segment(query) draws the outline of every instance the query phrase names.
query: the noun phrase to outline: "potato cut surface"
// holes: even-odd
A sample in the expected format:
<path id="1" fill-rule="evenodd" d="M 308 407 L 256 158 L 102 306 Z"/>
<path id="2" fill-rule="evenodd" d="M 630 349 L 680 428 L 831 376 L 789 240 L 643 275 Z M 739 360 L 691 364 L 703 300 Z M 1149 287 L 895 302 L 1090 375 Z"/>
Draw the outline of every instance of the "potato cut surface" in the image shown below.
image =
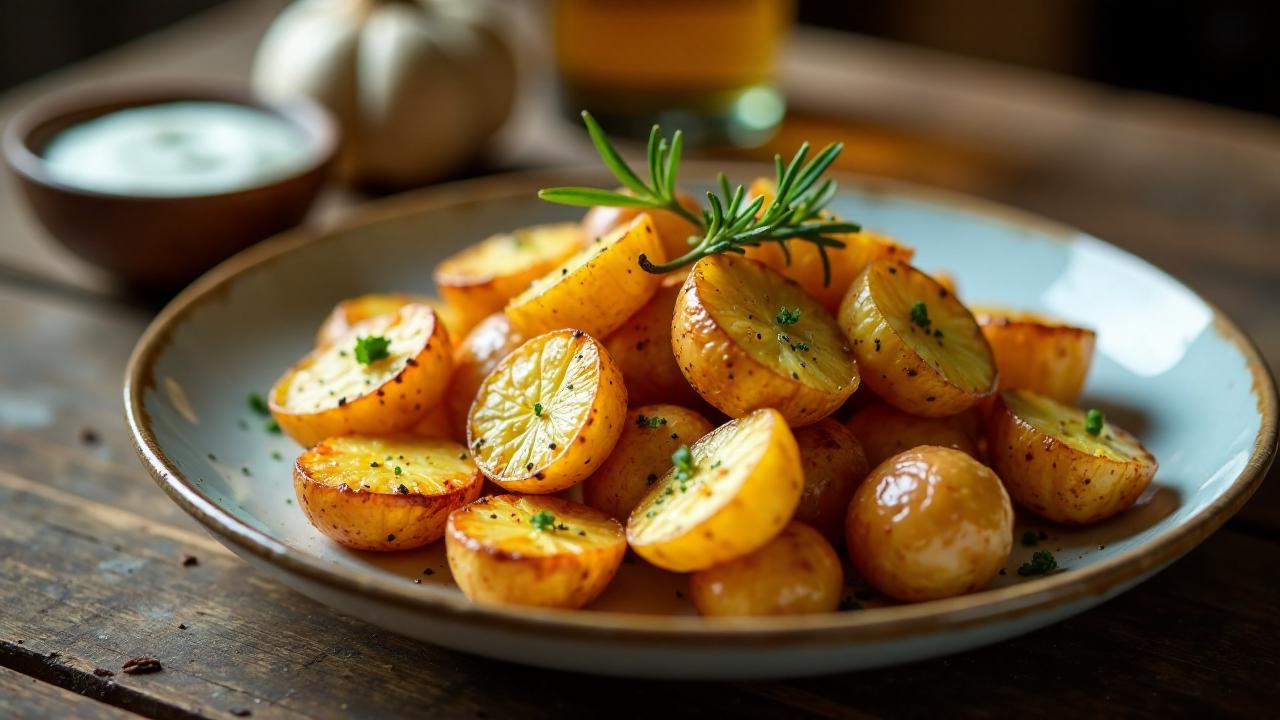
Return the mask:
<path id="1" fill-rule="evenodd" d="M 476 319 L 501 310 L 508 300 L 526 289 L 533 280 L 543 275 L 576 252 L 581 244 L 582 233 L 576 222 L 533 226 L 492 236 L 461 251 L 440 263 L 435 272 L 435 280 L 445 298 Z"/>
<path id="2" fill-rule="evenodd" d="M 326 319 L 317 335 L 317 346 L 327 345 L 344 337 L 355 325 L 376 317 L 393 314 L 405 305 L 412 303 L 429 303 L 428 298 L 402 293 L 385 293 L 383 294 L 367 294 L 344 300 L 337 304 Z"/>
<path id="3" fill-rule="evenodd" d="M 476 468 L 465 447 L 455 442 L 408 437 L 390 438 L 341 437 L 326 440 L 304 454 L 298 463 L 304 465 L 311 480 L 333 487 L 344 486 L 348 489 L 390 494 L 439 494 L 453 491 L 471 484 L 476 479 Z"/>
<path id="4" fill-rule="evenodd" d="M 468 543 L 486 547 L 500 554 L 524 557 L 552 557 L 565 554 L 579 555 L 605 549 L 617 548 L 625 539 L 620 524 L 606 515 L 581 505 L 557 498 L 508 494 L 483 498 L 456 512 L 451 522 L 454 532 Z"/>
<path id="5" fill-rule="evenodd" d="M 1150 457 L 1148 451 L 1130 434 L 1104 422 L 1101 433 L 1094 436 L 1085 430 L 1086 413 L 1079 409 L 1068 406 L 1036 393 L 1015 390 L 1002 393 L 1001 398 L 1009 411 L 1041 433 L 1060 441 L 1072 449 L 1090 455 L 1121 461 Z"/>
<path id="6" fill-rule="evenodd" d="M 975 316 L 993 351 L 999 371 L 999 388 L 1032 390 L 1067 404 L 1075 403 L 1084 385 L 1093 357 L 1097 337 L 1092 330 L 1072 326 L 1039 314 L 992 308 L 975 309 Z"/>

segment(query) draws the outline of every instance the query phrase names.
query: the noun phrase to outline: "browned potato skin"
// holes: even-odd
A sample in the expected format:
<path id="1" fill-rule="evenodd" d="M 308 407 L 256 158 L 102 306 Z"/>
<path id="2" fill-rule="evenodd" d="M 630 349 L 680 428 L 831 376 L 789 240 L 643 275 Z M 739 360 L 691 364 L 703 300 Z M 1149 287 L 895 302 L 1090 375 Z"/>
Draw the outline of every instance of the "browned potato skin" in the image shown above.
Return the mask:
<path id="1" fill-rule="evenodd" d="M 345 337 L 356 324 L 374 317 L 394 312 L 405 305 L 412 303 L 430 304 L 430 300 L 424 297 L 401 293 L 390 294 L 369 294 L 347 299 L 339 302 L 325 319 L 317 333 L 316 346 L 323 347 Z"/>
<path id="2" fill-rule="evenodd" d="M 380 387 L 372 387 L 364 395 L 350 399 L 343 405 L 319 412 L 289 412 L 281 406 L 294 372 L 313 360 L 314 352 L 303 358 L 281 377 L 269 392 L 268 401 L 272 415 L 286 435 L 305 447 L 310 447 L 327 438 L 354 434 L 385 435 L 408 431 L 421 419 L 428 409 L 442 401 L 450 375 L 452 350 L 447 331 L 437 317 L 432 334 L 412 364 L 400 370 L 396 378 Z"/>
<path id="3" fill-rule="evenodd" d="M 929 445 L 953 448 L 979 460 L 980 455 L 974 438 L 967 426 L 967 419 L 961 420 L 962 415 L 945 418 L 924 418 L 911 415 L 883 402 L 878 402 L 857 412 L 847 423 L 847 427 L 860 442 L 870 466 L 875 467 L 894 455 L 918 446 Z"/>
<path id="4" fill-rule="evenodd" d="M 999 389 L 1028 389 L 1069 405 L 1075 404 L 1084 385 L 1094 353 L 1096 336 L 1092 330 L 1066 325 L 1040 314 L 993 310 L 979 310 L 975 316 L 994 353 L 999 371 Z"/>
<path id="5" fill-rule="evenodd" d="M 448 517 L 452 511 L 476 499 L 484 485 L 484 477 L 477 468 L 470 481 L 445 494 L 429 495 L 416 493 L 398 494 L 351 490 L 346 486 L 335 487 L 315 480 L 308 471 L 308 457 L 324 450 L 325 442 L 298 457 L 293 472 L 293 484 L 298 503 L 312 525 L 329 538 L 347 547 L 359 550 L 383 552 L 408 550 L 432 543 L 443 537 Z"/>
<path id="6" fill-rule="evenodd" d="M 499 312 L 489 316 L 476 325 L 456 347 L 453 356 L 453 371 L 445 399 L 450 426 L 454 437 L 465 438 L 467 414 L 484 379 L 503 359 L 523 343 L 526 338 L 514 329 L 505 313 Z"/>
<path id="7" fill-rule="evenodd" d="M 843 571 L 837 553 L 818 531 L 802 523 L 793 521 L 764 546 L 746 555 L 692 574 L 689 583 L 691 601 L 701 615 L 731 617 L 788 615 L 831 612 L 838 608 L 843 585 Z"/>
<path id="8" fill-rule="evenodd" d="M 858 486 L 868 473 L 870 466 L 857 437 L 837 421 L 828 418 L 793 431 L 799 449 L 804 472 L 804 488 L 793 519 L 803 522 L 819 532 L 833 545 L 843 543 L 843 530 L 848 506 Z"/>
<path id="9" fill-rule="evenodd" d="M 979 590 L 1006 564 L 1012 544 L 1013 512 L 1009 498 L 995 473 L 964 453 L 948 448 L 921 446 L 892 457 L 873 470 L 855 494 L 847 515 L 846 538 L 852 564 L 869 583 L 886 595 L 902 601 L 915 602 L 949 597 Z"/>
<path id="10" fill-rule="evenodd" d="M 702 234 L 700 229 L 682 217 L 670 211 L 645 209 L 651 218 L 667 258 L 674 259 L 688 253 L 691 247 L 686 240 L 691 236 Z M 613 230 L 630 222 L 642 211 L 637 208 L 625 208 L 598 206 L 588 211 L 581 221 L 584 243 L 589 244 Z M 696 215 L 702 214 L 697 202 L 689 193 L 677 191 L 677 200 L 687 209 Z M 630 195 L 631 191 L 619 187 L 618 192 Z"/>
<path id="11" fill-rule="evenodd" d="M 624 522 L 652 485 L 672 467 L 672 454 L 682 445 L 690 446 L 713 429 L 711 423 L 697 412 L 680 406 L 659 404 L 637 407 L 629 411 L 623 431 L 613 451 L 606 460 L 583 484 L 584 503 Z M 648 418 L 661 418 L 667 422 L 657 427 L 641 427 L 637 421 L 642 415 Z"/>
<path id="12" fill-rule="evenodd" d="M 447 410 L 444 404 L 438 404 L 431 407 L 427 411 L 409 431 L 411 435 L 427 439 L 447 440 L 460 442 L 465 440 L 465 435 L 457 435 L 452 428 Z"/>
<path id="13" fill-rule="evenodd" d="M 668 403 L 690 407 L 701 407 L 705 402 L 689 384 L 680 369 L 672 349 L 672 318 L 682 282 L 680 278 L 667 277 L 651 300 L 623 325 L 605 338 L 604 344 L 623 374 L 632 404 L 640 405 L 658 403 Z"/>
<path id="14" fill-rule="evenodd" d="M 1143 457 L 1130 462 L 1087 454 L 1068 446 L 1054 437 L 1041 433 L 1011 412 L 1005 404 L 1003 394 L 996 399 L 988 425 L 988 450 L 991 465 L 1003 481 L 1013 499 L 1021 506 L 1046 519 L 1063 524 L 1078 525 L 1096 523 L 1113 516 L 1132 506 L 1150 484 L 1158 468 L 1155 457 L 1143 447 Z M 1136 438 L 1122 429 L 1108 423 L 1105 430 L 1140 446 Z"/>

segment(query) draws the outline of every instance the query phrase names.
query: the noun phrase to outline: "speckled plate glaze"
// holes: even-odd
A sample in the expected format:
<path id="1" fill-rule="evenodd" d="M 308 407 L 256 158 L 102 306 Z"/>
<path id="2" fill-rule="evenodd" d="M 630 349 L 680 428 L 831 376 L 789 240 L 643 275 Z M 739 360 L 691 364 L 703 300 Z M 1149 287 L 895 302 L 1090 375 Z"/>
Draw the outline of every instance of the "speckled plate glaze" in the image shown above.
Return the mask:
<path id="1" fill-rule="evenodd" d="M 794 676 L 880 666 L 951 653 L 1025 633 L 1106 601 L 1176 560 L 1225 522 L 1257 488 L 1276 449 L 1277 405 L 1274 382 L 1256 350 L 1231 321 L 1170 276 L 1132 255 L 1077 231 L 983 201 L 876 179 L 844 175 L 833 210 L 917 246 L 917 265 L 953 272 L 965 299 L 1045 311 L 1098 330 L 1098 353 L 1083 401 L 1141 437 L 1161 461 L 1159 475 L 1134 509 L 1088 529 L 1064 529 L 1022 518 L 1017 531 L 1043 530 L 1064 571 L 1047 577 L 1020 580 L 1013 570 L 1034 551 L 1016 543 L 1007 574 L 976 595 L 897 607 L 861 593 L 864 609 L 816 616 L 730 620 L 698 618 L 681 595 L 686 579 L 639 564 L 626 564 L 603 597 L 584 611 L 555 611 L 470 604 L 451 583 L 442 545 L 415 552 L 383 556 L 344 550 L 313 531 L 292 501 L 291 460 L 300 450 L 286 438 L 268 434 L 244 401 L 250 391 L 264 392 L 284 368 L 310 348 L 316 327 L 337 300 L 370 291 L 431 291 L 431 269 L 447 254 L 489 234 L 522 225 L 574 218 L 577 211 L 540 202 L 533 191 L 554 184 L 612 184 L 594 170 L 495 177 L 455 184 L 380 201 L 337 228 L 318 234 L 290 233 L 243 252 L 196 281 L 161 313 L 139 342 L 128 369 L 123 393 L 127 418 L 140 458 L 164 490 L 224 544 L 267 574 L 343 612 L 426 641 L 491 657 L 553 668 L 631 676 L 725 678 Z M 731 174 L 744 181 L 768 169 L 739 165 Z M 690 166 L 685 177 L 710 178 L 707 168 Z"/>

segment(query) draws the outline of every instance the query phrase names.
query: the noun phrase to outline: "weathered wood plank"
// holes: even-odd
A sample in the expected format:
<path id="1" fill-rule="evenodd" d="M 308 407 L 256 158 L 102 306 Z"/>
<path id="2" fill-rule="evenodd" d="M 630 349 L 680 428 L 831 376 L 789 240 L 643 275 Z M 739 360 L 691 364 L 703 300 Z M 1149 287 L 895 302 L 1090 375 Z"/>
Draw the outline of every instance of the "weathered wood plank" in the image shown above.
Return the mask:
<path id="1" fill-rule="evenodd" d="M 80 718 L 84 720 L 120 720 L 137 719 L 137 715 L 90 699 L 35 678 L 4 668 L 0 666 L 0 717 L 22 720 L 38 720 L 42 718 Z"/>
<path id="2" fill-rule="evenodd" d="M 1037 715 L 1068 706 L 1087 714 L 1183 714 L 1203 711 L 1260 712 L 1269 707 L 1280 644 L 1280 588 L 1269 576 L 1280 559 L 1280 545 L 1228 531 L 1221 532 L 1172 570 L 1100 609 L 1024 638 L 958 657 L 868 673 L 781 683 L 659 683 L 590 678 L 487 661 L 407 640 L 328 610 L 249 570 L 227 554 L 210 552 L 211 540 L 119 508 L 83 499 L 6 474 L 0 474 L 0 502 L 9 521 L 0 525 L 0 603 L 0 665 L 17 666 L 132 709 L 145 700 L 195 715 L 223 716 L 232 709 L 251 709 L 255 717 L 327 717 L 341 709 L 383 717 L 423 714 L 445 717 L 579 717 L 605 708 L 622 717 L 646 715 L 835 716 L 860 711 L 875 715 L 914 712 L 979 715 L 995 711 Z M 127 658 L 144 654 L 159 658 L 166 669 L 150 676 L 115 676 L 110 684 L 91 674 L 95 667 L 117 670 Z M 199 555 L 199 564 L 185 568 L 178 559 L 183 551 Z"/>

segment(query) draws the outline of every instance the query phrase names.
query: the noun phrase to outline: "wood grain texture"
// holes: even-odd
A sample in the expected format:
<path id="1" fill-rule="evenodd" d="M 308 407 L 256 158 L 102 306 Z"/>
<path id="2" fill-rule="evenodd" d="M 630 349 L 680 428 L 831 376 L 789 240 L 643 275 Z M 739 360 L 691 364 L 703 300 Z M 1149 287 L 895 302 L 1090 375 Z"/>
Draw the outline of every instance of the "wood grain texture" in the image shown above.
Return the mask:
<path id="1" fill-rule="evenodd" d="M 137 715 L 91 699 L 33 677 L 0 666 L 0 717 L 22 720 L 39 718 L 72 717 L 88 720 L 116 720 L 137 719 Z"/>

